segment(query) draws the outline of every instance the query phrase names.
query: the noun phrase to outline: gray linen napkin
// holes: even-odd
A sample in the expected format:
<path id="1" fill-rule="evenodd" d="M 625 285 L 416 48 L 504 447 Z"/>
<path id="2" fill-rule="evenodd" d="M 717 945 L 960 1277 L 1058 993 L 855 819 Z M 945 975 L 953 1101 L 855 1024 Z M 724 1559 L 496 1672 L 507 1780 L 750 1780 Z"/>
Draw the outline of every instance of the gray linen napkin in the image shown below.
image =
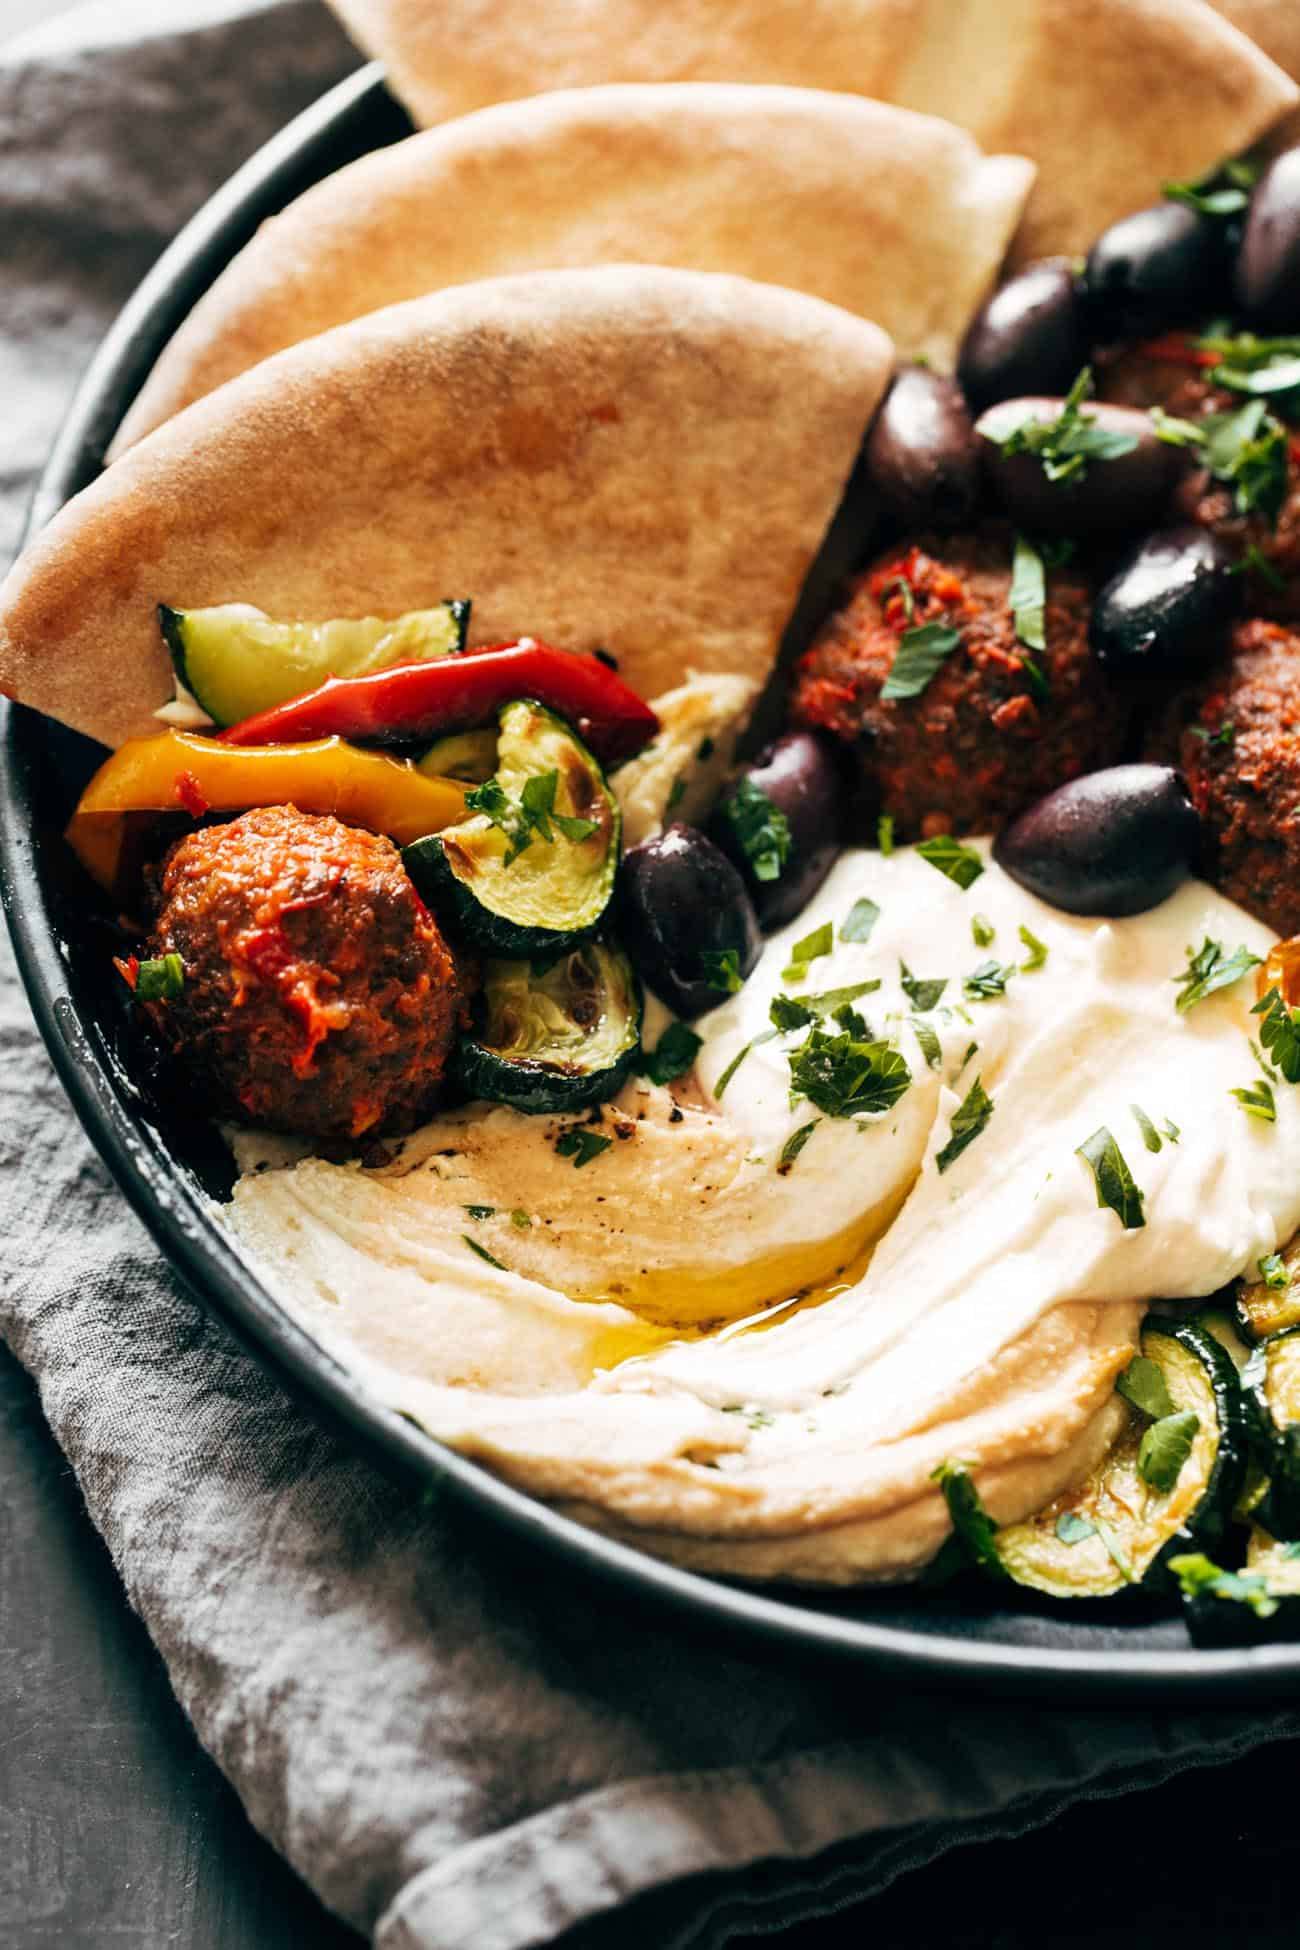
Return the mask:
<path id="1" fill-rule="evenodd" d="M 44 1408 L 200 1739 L 233 1782 L 253 1820 L 334 1910 L 393 1950 L 525 1950 L 575 1926 L 574 1942 L 703 1946 L 841 1907 L 964 1840 L 1024 1832 L 1078 1797 L 1121 1792 L 1300 1730 L 1296 1716 L 1071 1712 L 925 1701 L 841 1667 L 807 1675 L 629 1618 L 563 1570 L 521 1558 L 458 1511 L 402 1493 L 318 1429 L 180 1291 L 88 1148 L 50 1072 L 4 946 L 0 971 L 0 1330 L 39 1382 Z M 0 394 L 6 405 L 0 480 L 0 553 L 16 543 L 26 496 L 83 363 L 114 310 L 179 223 L 254 146 L 355 62 L 317 0 L 192 0 L 158 30 L 155 1 L 116 0 L 0 53 Z"/>

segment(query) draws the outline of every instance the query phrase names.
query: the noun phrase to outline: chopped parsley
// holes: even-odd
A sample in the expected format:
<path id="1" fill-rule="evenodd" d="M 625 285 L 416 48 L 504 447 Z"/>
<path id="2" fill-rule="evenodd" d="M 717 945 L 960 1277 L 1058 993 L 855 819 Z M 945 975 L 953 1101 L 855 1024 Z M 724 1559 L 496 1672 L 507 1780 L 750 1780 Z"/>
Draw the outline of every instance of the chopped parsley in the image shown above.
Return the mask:
<path id="1" fill-rule="evenodd" d="M 1198 951 L 1187 950 L 1187 968 L 1172 980 L 1183 991 L 1177 998 L 1176 1007 L 1179 1014 L 1184 1014 L 1211 994 L 1235 984 L 1260 963 L 1261 958 L 1241 945 L 1229 955 L 1222 943 L 1206 937 Z"/>
<path id="2" fill-rule="evenodd" d="M 971 921 L 971 931 L 974 944 L 979 947 L 991 946 L 995 938 L 995 929 L 989 920 L 981 914 L 975 914 Z"/>
<path id="3" fill-rule="evenodd" d="M 527 778 L 517 804 L 508 795 L 497 778 L 493 777 L 466 793 L 466 810 L 483 815 L 506 836 L 508 844 L 503 864 L 509 866 L 538 838 L 551 845 L 554 841 L 552 825 L 571 841 L 581 842 L 599 831 L 596 821 L 558 814 L 554 808 L 559 772 L 553 770 Z"/>
<path id="4" fill-rule="evenodd" d="M 133 992 L 139 1001 L 170 1001 L 180 996 L 184 988 L 184 968 L 181 954 L 169 952 L 160 957 L 139 961 Z"/>
<path id="5" fill-rule="evenodd" d="M 1177 1577 L 1183 1597 L 1190 1599 L 1205 1596 L 1247 1606 L 1260 1620 L 1272 1617 L 1278 1609 L 1278 1600 L 1268 1593 L 1266 1579 L 1257 1573 L 1224 1570 L 1202 1553 L 1182 1553 L 1169 1559 L 1168 1568 Z"/>
<path id="6" fill-rule="evenodd" d="M 675 810 L 685 796 L 686 784 L 684 776 L 680 774 L 674 779 L 666 804 L 665 810 L 670 813 Z"/>
<path id="7" fill-rule="evenodd" d="M 834 1035 L 820 1024 L 814 1024 L 805 1040 L 788 1054 L 792 1102 L 805 1097 L 818 1109 L 833 1117 L 880 1113 L 890 1110 L 911 1084 L 911 1072 L 902 1054 L 886 1041 L 863 1041 L 845 1029 Z"/>
<path id="8" fill-rule="evenodd" d="M 1098 1207 L 1114 1210 L 1125 1230 L 1141 1228 L 1146 1223 L 1143 1208 L 1143 1193 L 1134 1181 L 1116 1141 L 1107 1127 L 1101 1126 L 1077 1148 L 1077 1154 L 1087 1163 L 1093 1174 Z"/>
<path id="9" fill-rule="evenodd" d="M 1181 203 L 1203 217 L 1226 217 L 1238 214 L 1247 207 L 1251 189 L 1261 173 L 1261 166 L 1254 161 L 1233 160 L 1222 164 L 1216 164 L 1195 178 L 1184 182 L 1172 181 L 1162 184 L 1162 195 L 1167 199 Z"/>
<path id="10" fill-rule="evenodd" d="M 1073 1511 L 1065 1511 L 1058 1516 L 1054 1529 L 1057 1539 L 1068 1546 L 1074 1546 L 1097 1534 L 1096 1524 Z"/>
<path id="11" fill-rule="evenodd" d="M 900 985 L 915 1009 L 924 1012 L 934 1009 L 939 1002 L 948 984 L 948 978 L 941 978 L 925 980 L 914 976 L 905 962 L 899 960 Z"/>
<path id="12" fill-rule="evenodd" d="M 1208 727 L 1198 726 L 1191 727 L 1190 735 L 1202 741 L 1209 747 L 1219 747 L 1230 749 L 1233 745 L 1235 734 L 1235 726 L 1232 721 L 1226 721 L 1212 732 Z"/>
<path id="13" fill-rule="evenodd" d="M 902 635 L 891 667 L 880 694 L 882 700 L 911 699 L 921 694 L 949 657 L 962 644 L 961 632 L 951 627 L 935 621 L 906 630 Z"/>
<path id="14" fill-rule="evenodd" d="M 863 944 L 868 941 L 881 912 L 877 903 L 865 897 L 859 897 L 854 902 L 839 931 L 839 939 L 845 943 Z"/>
<path id="15" fill-rule="evenodd" d="M 792 1031 L 808 1025 L 813 1019 L 814 1011 L 805 1001 L 779 993 L 773 996 L 769 1009 L 769 1017 L 775 1029 L 782 1033 Z"/>
<path id="16" fill-rule="evenodd" d="M 1028 650 L 1045 651 L 1046 579 L 1044 557 L 1029 541 L 1018 535 L 1015 540 L 1012 581 L 1008 597 L 1016 638 Z M 1022 655 L 1021 662 L 1032 689 L 1041 697 L 1047 696 L 1049 689 L 1045 675 L 1031 657 Z"/>
<path id="17" fill-rule="evenodd" d="M 789 857 L 791 846 L 791 833 L 787 817 L 751 778 L 743 778 L 721 808 L 756 879 L 762 883 L 778 880 Z"/>
<path id="18" fill-rule="evenodd" d="M 1263 1122 L 1276 1123 L 1276 1104 L 1273 1090 L 1269 1081 L 1262 1078 L 1250 1085 L 1232 1089 L 1229 1094 L 1235 1098 L 1249 1115 Z"/>
<path id="19" fill-rule="evenodd" d="M 877 819 L 877 847 L 883 856 L 888 857 L 892 855 L 895 847 L 894 832 L 895 823 L 893 815 L 883 812 Z"/>
<path id="20" fill-rule="evenodd" d="M 968 1465 L 960 1461 L 945 1460 L 932 1472 L 931 1478 L 941 1489 L 955 1533 L 972 1562 L 1000 1578 L 1007 1575 L 998 1553 L 996 1541 L 997 1526 L 984 1507 Z"/>
<path id="21" fill-rule="evenodd" d="M 1300 1009 L 1290 1008 L 1275 986 L 1254 1006 L 1252 1013 L 1263 1016 L 1259 1034 L 1261 1042 L 1286 1081 L 1293 1084 L 1300 1082 Z"/>
<path id="22" fill-rule="evenodd" d="M 486 1263 L 498 1270 L 507 1271 L 508 1268 L 483 1246 L 467 1235 L 462 1235 L 462 1240 L 474 1254 Z"/>
<path id="23" fill-rule="evenodd" d="M 928 1067 L 935 1069 L 939 1068 L 941 1061 L 941 1045 L 937 1034 L 932 1025 L 919 1016 L 910 1016 L 909 1021 Z"/>
<path id="24" fill-rule="evenodd" d="M 1022 972 L 1034 972 L 1045 964 L 1049 951 L 1047 945 L 1034 935 L 1026 925 L 1021 925 L 1018 930 L 1019 939 L 1029 952 L 1026 959 L 1020 965 Z"/>
<path id="25" fill-rule="evenodd" d="M 1235 511 L 1244 515 L 1258 513 L 1275 524 L 1287 492 L 1288 444 L 1285 426 L 1269 412 L 1265 399 L 1250 399 L 1240 407 L 1208 415 L 1196 425 L 1198 447 L 1205 465 L 1216 479 L 1233 489 Z"/>
<path id="26" fill-rule="evenodd" d="M 988 959 L 963 978 L 962 989 L 964 997 L 969 1000 L 995 999 L 1005 994 L 1008 982 L 1017 971 L 1014 964 L 1004 964 L 992 959 Z"/>
<path id="27" fill-rule="evenodd" d="M 967 890 L 984 873 L 984 864 L 977 852 L 963 845 L 950 835 L 940 835 L 917 844 L 916 850 L 919 855 L 963 890 Z"/>
<path id="28" fill-rule="evenodd" d="M 982 1087 L 982 1080 L 978 1076 L 952 1118 L 949 1139 L 936 1156 L 937 1169 L 941 1174 L 946 1172 L 962 1153 L 986 1129 L 994 1110 L 994 1104 Z"/>
<path id="29" fill-rule="evenodd" d="M 784 1032 L 804 1027 L 816 1016 L 834 1015 L 838 1021 L 841 1011 L 864 995 L 878 990 L 882 984 L 877 977 L 799 998 L 778 994 L 773 997 L 769 1010 L 770 1019 L 777 1030 Z"/>
<path id="30" fill-rule="evenodd" d="M 778 1169 L 780 1175 L 786 1176 L 822 1119 L 812 1119 L 794 1132 L 782 1147 Z"/>
<path id="31" fill-rule="evenodd" d="M 1153 1422 L 1174 1414 L 1175 1406 L 1164 1375 L 1158 1364 L 1146 1356 L 1137 1355 L 1116 1381 L 1116 1391 Z"/>
<path id="32" fill-rule="evenodd" d="M 1261 1258 L 1258 1263 L 1259 1276 L 1266 1286 L 1275 1290 L 1286 1290 L 1291 1284 L 1290 1273 L 1280 1252 L 1273 1252 Z"/>
<path id="33" fill-rule="evenodd" d="M 1134 450 L 1138 443 L 1134 435 L 1110 430 L 1098 424 L 1095 417 L 1081 410 L 1093 389 L 1091 369 L 1085 366 L 1079 373 L 1063 403 L 1060 413 L 1051 421 L 1028 420 L 999 442 L 1001 452 L 1005 458 L 1026 452 L 1038 458 L 1047 481 L 1055 483 L 1082 478 L 1091 462 L 1113 460 Z"/>
<path id="34" fill-rule="evenodd" d="M 713 1087 L 713 1094 L 715 1101 L 720 1100 L 727 1086 L 743 1062 L 755 1047 L 775 1039 L 780 1032 L 775 1027 L 760 1033 L 744 1045 L 720 1075 Z"/>
<path id="35" fill-rule="evenodd" d="M 1149 1152 L 1158 1153 L 1163 1147 L 1163 1141 L 1153 1122 L 1141 1106 L 1131 1102 L 1129 1108 L 1138 1126 L 1146 1148 Z"/>
<path id="36" fill-rule="evenodd" d="M 707 986 L 721 993 L 730 994 L 738 992 L 743 985 L 739 960 L 739 951 L 733 948 L 722 950 L 705 950 L 701 952 L 700 959 L 704 980 Z"/>
<path id="37" fill-rule="evenodd" d="M 1300 336 L 1259 337 L 1249 331 L 1235 334 L 1213 331 L 1197 341 L 1199 349 L 1216 354 L 1218 361 L 1209 375 L 1211 383 L 1248 396 L 1272 398 L 1289 418 L 1300 406 Z"/>
<path id="38" fill-rule="evenodd" d="M 521 1208 L 514 1208 L 510 1214 L 511 1223 L 516 1229 L 523 1230 L 531 1229 L 531 1218 L 527 1211 Z"/>
<path id="39" fill-rule="evenodd" d="M 472 1220 L 481 1221 L 489 1219 L 495 1215 L 496 1208 L 490 1205 L 468 1204 L 462 1208 Z"/>
<path id="40" fill-rule="evenodd" d="M 573 1158 L 574 1169 L 581 1169 L 611 1147 L 613 1139 L 585 1128 L 571 1127 L 555 1142 L 556 1155 Z"/>
<path id="41" fill-rule="evenodd" d="M 832 952 L 834 941 L 832 922 L 827 921 L 794 944 L 790 952 L 790 960 L 782 974 L 785 980 L 800 981 L 806 978 L 807 970 L 812 962 Z"/>
<path id="42" fill-rule="evenodd" d="M 655 1084 L 665 1085 L 684 1075 L 690 1069 L 701 1046 L 701 1038 L 683 1022 L 674 1022 L 666 1028 L 654 1050 L 645 1052 L 642 1066 L 644 1074 Z"/>
<path id="43" fill-rule="evenodd" d="M 1164 1494 L 1172 1490 L 1190 1453 L 1200 1426 L 1199 1417 L 1191 1410 L 1169 1414 L 1150 1424 L 1143 1434 L 1139 1447 L 1137 1461 L 1138 1473 L 1150 1487 Z"/>

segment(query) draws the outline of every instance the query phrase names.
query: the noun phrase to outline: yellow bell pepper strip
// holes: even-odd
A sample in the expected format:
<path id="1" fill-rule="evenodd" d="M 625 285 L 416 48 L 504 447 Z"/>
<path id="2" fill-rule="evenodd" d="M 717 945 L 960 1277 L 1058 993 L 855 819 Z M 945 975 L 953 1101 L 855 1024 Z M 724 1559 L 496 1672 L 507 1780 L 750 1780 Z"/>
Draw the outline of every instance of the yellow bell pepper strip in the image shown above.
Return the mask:
<path id="1" fill-rule="evenodd" d="M 195 819 L 210 811 L 238 811 L 261 806 L 291 804 L 304 812 L 332 814 L 345 822 L 388 836 L 401 847 L 463 818 L 466 786 L 456 780 L 421 774 L 409 763 L 329 737 L 305 743 L 238 747 L 198 734 L 172 730 L 127 742 L 102 765 L 87 786 L 65 833 L 70 847 L 90 875 L 110 892 L 118 888 L 130 814 L 187 812 Z"/>

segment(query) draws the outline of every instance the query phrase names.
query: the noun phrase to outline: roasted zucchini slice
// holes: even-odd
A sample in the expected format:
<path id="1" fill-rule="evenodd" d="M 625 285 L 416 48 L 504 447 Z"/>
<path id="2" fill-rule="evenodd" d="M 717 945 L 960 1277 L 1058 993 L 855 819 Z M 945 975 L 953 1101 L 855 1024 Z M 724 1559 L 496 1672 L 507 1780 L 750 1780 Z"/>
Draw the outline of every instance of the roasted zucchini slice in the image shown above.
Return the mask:
<path id="1" fill-rule="evenodd" d="M 1220 1536 L 1241 1484 L 1246 1456 L 1244 1408 L 1235 1364 L 1216 1338 L 1193 1322 L 1175 1322 L 1151 1315 L 1141 1330 L 1140 1354 L 1155 1367 L 1174 1415 L 1197 1418 L 1187 1452 L 1170 1487 L 1155 1487 L 1138 1464 L 1144 1439 L 1154 1419 L 1130 1403 L 1121 1435 L 1098 1467 L 1029 1520 L 999 1529 L 996 1540 L 998 1558 L 1012 1580 L 1059 1598 L 1104 1597 L 1133 1584 L 1165 1585 L 1164 1558 L 1180 1550 L 1210 1549 Z"/>
<path id="2" fill-rule="evenodd" d="M 1254 1526 L 1247 1545 L 1245 1569 L 1248 1574 L 1263 1577 L 1266 1594 L 1277 1601 L 1279 1623 L 1290 1636 L 1300 1629 L 1300 1542 L 1276 1539 L 1260 1526 Z"/>
<path id="3" fill-rule="evenodd" d="M 482 784 L 492 777 L 497 768 L 498 742 L 495 726 L 448 734 L 438 739 L 416 760 L 416 770 L 431 776 L 449 777 L 474 784 Z"/>
<path id="4" fill-rule="evenodd" d="M 633 1068 L 639 1051 L 642 1005 L 640 986 L 627 956 L 615 945 L 594 939 L 566 951 L 545 967 L 518 960 L 488 961 L 478 1002 L 479 1027 L 459 1042 L 454 1063 L 463 1088 L 473 1097 L 507 1104 L 528 1113 L 567 1112 L 612 1098 Z"/>
<path id="5" fill-rule="evenodd" d="M 1261 1342 L 1276 1333 L 1300 1326 L 1300 1233 L 1274 1258 L 1277 1262 L 1273 1281 L 1263 1278 L 1253 1281 L 1240 1280 L 1237 1284 L 1236 1310 L 1242 1332 L 1251 1342 Z"/>
<path id="6" fill-rule="evenodd" d="M 597 761 L 565 722 L 534 700 L 516 700 L 499 712 L 497 774 L 466 795 L 471 817 L 407 848 L 403 858 L 416 887 L 464 941 L 491 955 L 541 958 L 573 945 L 594 931 L 609 901 L 619 858 L 622 814 Z"/>
<path id="7" fill-rule="evenodd" d="M 1251 1513 L 1256 1522 L 1280 1542 L 1300 1540 L 1300 1329 L 1291 1329 L 1274 1336 L 1256 1350 L 1242 1377 L 1254 1414 L 1255 1449 L 1267 1478 L 1267 1488 L 1253 1503 Z"/>
<path id="8" fill-rule="evenodd" d="M 392 618 L 369 617 L 318 622 L 275 621 L 250 604 L 234 603 L 188 611 L 159 605 L 159 624 L 179 681 L 217 725 L 227 726 L 316 688 L 330 676 L 355 677 L 393 666 L 457 653 L 464 648 L 470 611 L 469 602 L 450 601 Z"/>

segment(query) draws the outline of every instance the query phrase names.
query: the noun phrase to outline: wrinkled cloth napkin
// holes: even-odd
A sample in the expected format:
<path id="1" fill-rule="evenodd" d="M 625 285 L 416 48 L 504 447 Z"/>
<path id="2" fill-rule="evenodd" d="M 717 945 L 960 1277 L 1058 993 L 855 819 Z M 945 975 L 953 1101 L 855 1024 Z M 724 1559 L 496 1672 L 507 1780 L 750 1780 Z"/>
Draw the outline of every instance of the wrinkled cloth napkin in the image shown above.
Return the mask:
<path id="1" fill-rule="evenodd" d="M 399 1490 L 314 1425 L 181 1291 L 89 1149 L 52 1076 L 4 946 L 0 974 L 0 1331 L 38 1380 L 45 1411 L 200 1739 L 235 1785 L 253 1821 L 332 1908 L 389 1950 L 522 1950 L 574 1929 L 574 1942 L 705 1946 L 842 1907 L 962 1841 L 1024 1832 L 1077 1798 L 1135 1788 L 1298 1730 L 1296 1716 L 1045 1710 L 969 1700 L 936 1704 L 846 1666 L 801 1670 L 619 1612 L 564 1568 L 522 1558 L 465 1514 Z M 182 221 L 254 147 L 357 62 L 317 0 L 194 0 L 168 8 L 114 0 L 0 51 L 0 398 L 0 556 L 17 544 L 27 497 L 80 369 L 121 301 Z"/>

